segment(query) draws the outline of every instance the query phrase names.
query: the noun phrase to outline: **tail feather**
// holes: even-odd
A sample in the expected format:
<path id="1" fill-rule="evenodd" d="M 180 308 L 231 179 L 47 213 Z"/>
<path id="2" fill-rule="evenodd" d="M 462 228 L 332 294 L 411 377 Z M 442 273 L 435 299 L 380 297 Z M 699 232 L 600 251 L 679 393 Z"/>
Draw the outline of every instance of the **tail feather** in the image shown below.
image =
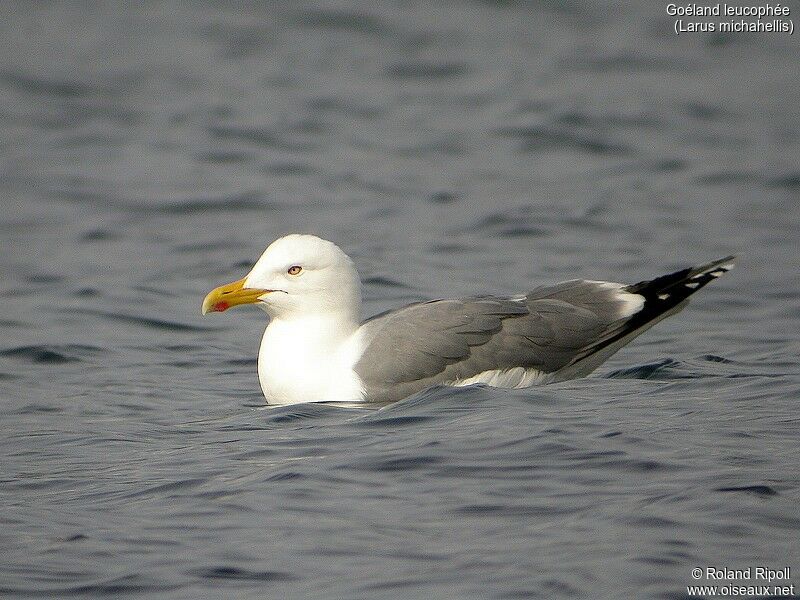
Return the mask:
<path id="1" fill-rule="evenodd" d="M 645 299 L 641 309 L 626 319 L 620 321 L 606 332 L 601 338 L 574 357 L 565 372 L 576 371 L 581 372 L 602 362 L 624 345 L 663 319 L 680 311 L 687 304 L 689 296 L 734 267 L 735 256 L 728 256 L 703 265 L 682 270 L 650 280 L 640 282 L 623 288 L 625 292 L 640 295 Z M 582 362 L 586 365 L 579 367 Z"/>

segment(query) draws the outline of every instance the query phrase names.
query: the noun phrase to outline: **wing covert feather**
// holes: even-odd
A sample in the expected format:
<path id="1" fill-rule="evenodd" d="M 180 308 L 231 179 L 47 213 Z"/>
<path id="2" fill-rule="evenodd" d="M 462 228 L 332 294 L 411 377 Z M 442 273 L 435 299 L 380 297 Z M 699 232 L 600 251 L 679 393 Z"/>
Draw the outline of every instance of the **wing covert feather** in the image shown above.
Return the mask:
<path id="1" fill-rule="evenodd" d="M 518 367 L 553 372 L 569 363 L 578 352 L 599 337 L 619 316 L 618 287 L 600 282 L 570 281 L 555 286 L 538 288 L 518 299 L 486 297 L 433 301 L 415 304 L 380 315 L 365 323 L 366 349 L 354 368 L 373 396 L 396 386 L 404 396 L 431 385 L 468 378 L 485 371 Z"/>

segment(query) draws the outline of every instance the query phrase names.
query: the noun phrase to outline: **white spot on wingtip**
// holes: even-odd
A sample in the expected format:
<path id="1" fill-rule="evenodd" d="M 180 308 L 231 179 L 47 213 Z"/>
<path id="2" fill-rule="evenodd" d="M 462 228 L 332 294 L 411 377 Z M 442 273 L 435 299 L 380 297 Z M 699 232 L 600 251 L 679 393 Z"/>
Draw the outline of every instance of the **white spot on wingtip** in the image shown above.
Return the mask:
<path id="1" fill-rule="evenodd" d="M 658 295 L 658 299 L 663 300 L 665 300 L 669 298 L 670 296 L 670 294 L 664 293 L 665 294 L 660 294 Z"/>
<path id="2" fill-rule="evenodd" d="M 697 289 L 700 285 L 700 283 L 698 282 L 693 282 L 689 281 L 691 282 L 686 282 L 684 285 L 689 288 L 693 289 Z"/>
<path id="3" fill-rule="evenodd" d="M 621 301 L 622 303 L 619 314 L 619 318 L 626 318 L 631 316 L 640 311 L 644 305 L 645 301 L 644 297 L 639 294 L 635 294 L 627 292 L 621 292 L 617 294 L 617 300 Z"/>
<path id="4" fill-rule="evenodd" d="M 583 280 L 587 283 L 595 284 L 599 289 L 619 289 L 623 287 L 623 284 L 611 282 L 604 281 L 590 280 Z"/>

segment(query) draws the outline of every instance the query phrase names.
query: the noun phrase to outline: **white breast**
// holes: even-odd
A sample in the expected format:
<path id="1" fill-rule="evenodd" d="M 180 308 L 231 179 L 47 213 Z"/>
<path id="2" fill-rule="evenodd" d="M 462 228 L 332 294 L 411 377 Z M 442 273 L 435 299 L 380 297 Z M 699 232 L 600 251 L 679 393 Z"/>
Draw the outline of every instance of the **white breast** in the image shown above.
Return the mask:
<path id="1" fill-rule="evenodd" d="M 337 335 L 336 325 L 317 319 L 288 321 L 273 320 L 267 328 L 262 339 L 258 361 L 259 380 L 266 399 L 271 404 L 290 404 L 306 402 L 347 402 L 363 400 L 364 392 L 362 382 L 352 369 L 362 350 L 358 334 Z"/>

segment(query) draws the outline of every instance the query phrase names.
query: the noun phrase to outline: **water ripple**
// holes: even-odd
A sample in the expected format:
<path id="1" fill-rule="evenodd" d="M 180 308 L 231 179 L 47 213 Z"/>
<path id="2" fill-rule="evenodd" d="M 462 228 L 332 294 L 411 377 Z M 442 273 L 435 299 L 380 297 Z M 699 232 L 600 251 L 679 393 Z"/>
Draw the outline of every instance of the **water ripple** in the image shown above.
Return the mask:
<path id="1" fill-rule="evenodd" d="M 767 485 L 750 485 L 748 486 L 732 486 L 715 488 L 715 491 L 726 492 L 744 492 L 766 497 L 777 495 L 778 492 L 773 488 Z"/>
<path id="2" fill-rule="evenodd" d="M 218 329 L 214 327 L 194 325 L 173 321 L 113 312 L 94 309 L 80 308 L 71 308 L 68 312 L 101 317 L 133 325 L 154 329 L 178 332 L 190 332 L 213 331 Z"/>
<path id="3" fill-rule="evenodd" d="M 258 571 L 254 571 L 232 566 L 213 566 L 191 571 L 190 574 L 205 579 L 245 580 L 266 582 L 287 581 L 297 580 L 297 576 L 288 572 L 268 570 Z"/>
<path id="4" fill-rule="evenodd" d="M 106 350 L 96 346 L 77 344 L 68 344 L 54 345 L 44 344 L 42 345 L 21 346 L 0 350 L 0 356 L 20 359 L 39 364 L 59 364 L 77 362 Z"/>
<path id="5" fill-rule="evenodd" d="M 616 155 L 628 154 L 631 150 L 626 145 L 605 139 L 599 135 L 583 135 L 566 128 L 559 129 L 540 126 L 529 126 L 525 127 L 510 127 L 498 129 L 498 134 L 521 141 L 520 152 L 534 152 L 572 150 L 576 150 L 593 154 Z"/>

